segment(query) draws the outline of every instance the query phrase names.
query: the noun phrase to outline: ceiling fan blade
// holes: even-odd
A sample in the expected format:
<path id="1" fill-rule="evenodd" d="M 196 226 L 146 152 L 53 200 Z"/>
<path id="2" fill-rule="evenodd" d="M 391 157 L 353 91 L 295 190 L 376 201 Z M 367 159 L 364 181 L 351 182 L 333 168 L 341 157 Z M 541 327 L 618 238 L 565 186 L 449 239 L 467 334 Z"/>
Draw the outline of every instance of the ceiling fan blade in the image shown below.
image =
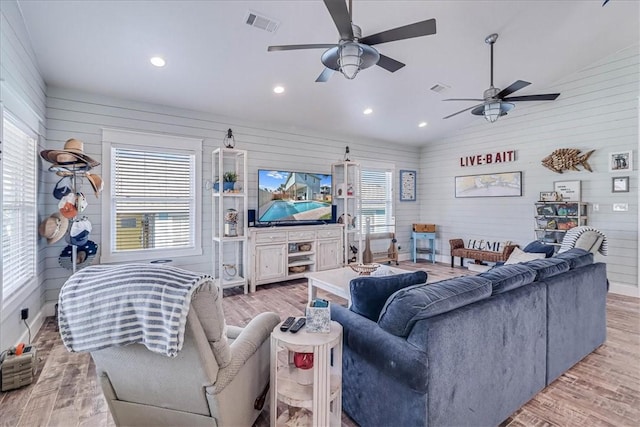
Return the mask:
<path id="1" fill-rule="evenodd" d="M 474 109 L 470 112 L 474 115 L 479 115 L 483 116 L 484 114 L 484 104 L 472 108 Z"/>
<path id="2" fill-rule="evenodd" d="M 332 48 L 336 46 L 336 44 L 303 44 L 299 45 L 289 45 L 269 46 L 267 50 L 270 52 L 273 51 L 301 50 L 302 49 L 320 49 L 324 48 L 325 49 Z"/>
<path id="3" fill-rule="evenodd" d="M 325 68 L 318 77 L 315 81 L 316 82 L 327 82 L 334 72 L 334 70 L 329 68 Z"/>
<path id="4" fill-rule="evenodd" d="M 447 119 L 454 116 L 472 109 L 476 108 L 480 108 L 480 107 L 484 108 L 484 102 L 483 104 L 477 105 L 464 109 L 452 114 L 445 117 L 442 119 Z"/>
<path id="5" fill-rule="evenodd" d="M 501 99 L 509 95 L 514 92 L 519 90 L 531 84 L 530 82 L 522 81 L 523 80 L 518 80 L 506 88 L 500 91 L 495 97 L 499 99 Z"/>
<path id="6" fill-rule="evenodd" d="M 480 101 L 478 102 L 484 101 L 484 99 L 480 99 L 464 98 L 454 98 L 452 99 L 444 99 L 441 101 Z"/>
<path id="7" fill-rule="evenodd" d="M 380 58 L 376 65 L 381 67 L 390 72 L 394 72 L 405 66 L 405 64 L 398 61 L 387 56 L 380 54 Z"/>
<path id="8" fill-rule="evenodd" d="M 359 39 L 359 42 L 368 45 L 373 45 L 411 38 L 435 34 L 436 32 L 436 19 L 430 19 L 424 21 L 418 22 L 404 26 L 385 31 Z"/>
<path id="9" fill-rule="evenodd" d="M 561 93 L 554 93 L 552 94 L 529 95 L 525 96 L 518 96 L 507 98 L 503 98 L 503 101 L 507 101 L 511 102 L 516 101 L 551 101 L 556 99 Z"/>
<path id="10" fill-rule="evenodd" d="M 353 40 L 354 37 L 353 32 L 351 19 L 345 0 L 324 0 L 325 5 L 327 8 L 338 30 L 341 40 Z"/>

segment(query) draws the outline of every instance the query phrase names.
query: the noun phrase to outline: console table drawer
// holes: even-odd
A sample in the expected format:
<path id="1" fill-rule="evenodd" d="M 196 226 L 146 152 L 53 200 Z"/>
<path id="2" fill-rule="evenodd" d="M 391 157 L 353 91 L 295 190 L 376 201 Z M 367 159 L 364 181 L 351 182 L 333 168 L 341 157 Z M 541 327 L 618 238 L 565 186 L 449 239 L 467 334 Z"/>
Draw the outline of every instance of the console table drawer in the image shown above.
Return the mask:
<path id="1" fill-rule="evenodd" d="M 292 231 L 288 232 L 288 237 L 289 241 L 311 240 L 315 240 L 316 236 L 316 232 L 307 230 L 308 231 Z"/>
<path id="2" fill-rule="evenodd" d="M 342 233 L 342 229 L 340 228 L 341 229 L 336 229 L 318 230 L 318 238 L 324 239 L 325 238 L 337 238 L 341 237 Z"/>
<path id="3" fill-rule="evenodd" d="M 285 242 L 287 237 L 286 232 L 278 232 L 262 233 L 262 232 L 256 234 L 255 238 L 256 244 L 268 243 Z"/>

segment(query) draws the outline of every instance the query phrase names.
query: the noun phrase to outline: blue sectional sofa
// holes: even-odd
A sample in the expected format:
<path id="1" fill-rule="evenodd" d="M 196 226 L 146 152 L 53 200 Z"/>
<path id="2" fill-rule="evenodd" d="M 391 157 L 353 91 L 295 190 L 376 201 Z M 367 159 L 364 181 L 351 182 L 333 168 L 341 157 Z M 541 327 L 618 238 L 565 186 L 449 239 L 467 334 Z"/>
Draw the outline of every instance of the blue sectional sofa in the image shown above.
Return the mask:
<path id="1" fill-rule="evenodd" d="M 593 263 L 593 254 L 579 248 L 553 257 L 498 267 L 476 276 L 459 277 L 426 285 L 426 274 L 422 272 L 380 278 L 370 277 L 354 279 L 351 284 L 352 306 L 348 308 L 331 305 L 332 318 L 343 325 L 343 409 L 361 426 L 497 426 L 564 372 L 604 342 L 606 337 L 606 302 L 607 284 L 605 263 Z"/>

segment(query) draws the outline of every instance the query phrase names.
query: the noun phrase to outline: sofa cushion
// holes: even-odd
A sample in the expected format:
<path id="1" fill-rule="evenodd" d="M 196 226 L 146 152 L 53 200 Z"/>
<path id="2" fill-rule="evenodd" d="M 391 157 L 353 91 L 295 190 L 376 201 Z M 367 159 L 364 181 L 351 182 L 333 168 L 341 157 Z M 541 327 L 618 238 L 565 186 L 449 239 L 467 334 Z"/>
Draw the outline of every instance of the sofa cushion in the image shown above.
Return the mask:
<path id="1" fill-rule="evenodd" d="M 525 265 L 533 269 L 536 273 L 536 281 L 537 281 L 560 274 L 569 270 L 570 266 L 569 262 L 565 260 L 555 257 L 550 258 L 533 260 L 525 263 Z"/>
<path id="2" fill-rule="evenodd" d="M 548 245 L 543 243 L 536 240 L 528 244 L 523 250 L 524 252 L 531 253 L 544 253 L 546 258 L 549 258 L 553 256 L 555 252 L 555 247 L 552 245 Z"/>
<path id="3" fill-rule="evenodd" d="M 410 273 L 398 274 L 382 277 L 366 276 L 362 276 L 352 279 L 349 283 L 351 299 L 351 303 L 350 310 L 371 320 L 377 321 L 381 311 L 387 300 L 393 293 L 408 286 L 427 283 L 427 273 L 423 270 Z"/>
<path id="4" fill-rule="evenodd" d="M 405 288 L 396 292 L 388 299 L 381 312 L 378 322 L 381 328 L 394 335 L 402 337 L 408 336 L 417 321 L 438 315 L 486 298 L 490 296 L 492 289 L 490 280 L 476 276 L 468 276 L 445 280 L 431 284 L 417 285 Z"/>
<path id="5" fill-rule="evenodd" d="M 593 264 L 594 260 L 594 254 L 584 249 L 577 248 L 573 248 L 565 252 L 555 255 L 555 258 L 562 259 L 568 261 L 571 269 L 579 268 L 586 265 Z"/>
<path id="6" fill-rule="evenodd" d="M 507 260 L 506 259 L 505 265 L 515 264 L 537 259 L 545 258 L 545 253 L 528 253 L 518 248 L 514 248 L 513 252 L 511 254 Z"/>
<path id="7" fill-rule="evenodd" d="M 482 273 L 477 276 L 484 277 L 492 282 L 492 295 L 508 291 L 530 283 L 534 281 L 537 273 L 532 269 L 522 264 L 515 264 L 513 265 L 505 265 Z"/>

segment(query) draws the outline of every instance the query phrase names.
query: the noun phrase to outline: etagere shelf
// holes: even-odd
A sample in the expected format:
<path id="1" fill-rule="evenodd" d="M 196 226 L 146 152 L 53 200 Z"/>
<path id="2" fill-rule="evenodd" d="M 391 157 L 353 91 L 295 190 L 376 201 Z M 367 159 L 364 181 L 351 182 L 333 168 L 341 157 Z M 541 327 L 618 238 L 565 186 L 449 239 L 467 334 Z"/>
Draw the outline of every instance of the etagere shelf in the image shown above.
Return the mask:
<path id="1" fill-rule="evenodd" d="M 362 225 L 361 206 L 361 168 L 359 163 L 352 161 L 337 162 L 332 164 L 332 202 L 336 207 L 337 222 L 344 224 L 343 237 L 344 265 L 353 262 L 362 262 L 363 242 L 363 238 L 361 230 Z M 353 254 L 352 247 L 357 249 L 357 253 Z"/>

